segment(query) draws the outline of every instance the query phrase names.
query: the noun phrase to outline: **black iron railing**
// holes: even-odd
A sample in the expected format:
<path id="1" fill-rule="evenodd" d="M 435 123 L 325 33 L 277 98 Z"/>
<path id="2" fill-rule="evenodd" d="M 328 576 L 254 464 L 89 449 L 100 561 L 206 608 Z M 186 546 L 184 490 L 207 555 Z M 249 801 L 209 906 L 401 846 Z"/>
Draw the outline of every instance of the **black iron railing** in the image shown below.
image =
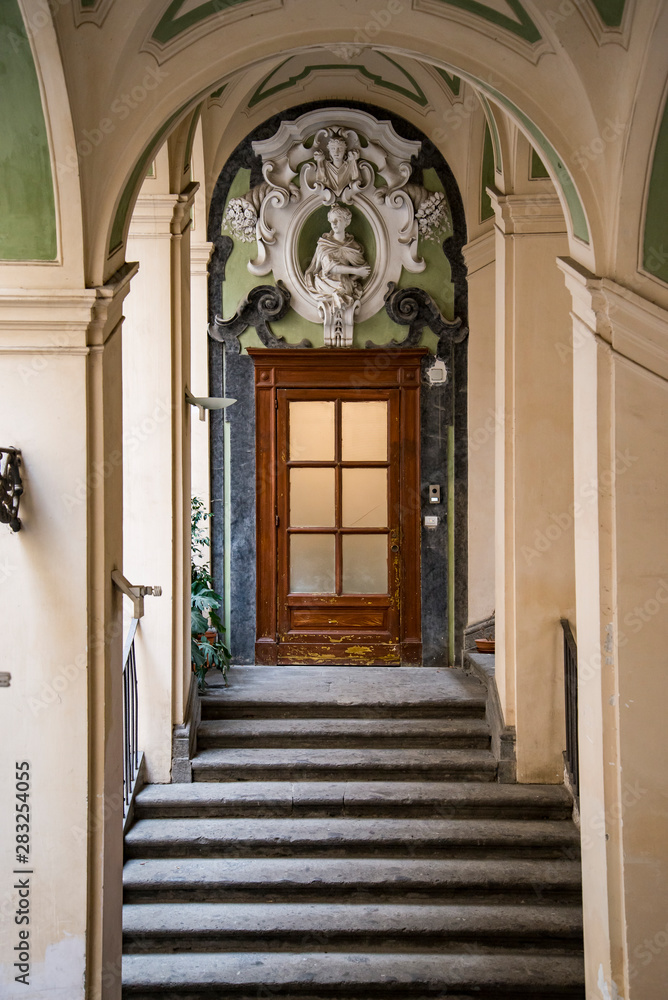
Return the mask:
<path id="1" fill-rule="evenodd" d="M 160 596 L 162 592 L 161 587 L 132 586 L 119 570 L 112 570 L 111 577 L 114 584 L 133 603 L 133 615 L 123 650 L 123 770 L 124 820 L 128 814 L 142 755 L 138 746 L 138 692 L 135 647 L 134 643 L 138 624 L 144 613 L 144 597 L 149 596 Z"/>
<path id="2" fill-rule="evenodd" d="M 565 766 L 576 802 L 579 802 L 579 748 L 578 725 L 578 679 L 577 646 L 568 620 L 562 618 L 561 624 L 563 630 L 564 648 L 565 719 L 566 725 L 566 749 L 564 755 Z"/>
<path id="3" fill-rule="evenodd" d="M 135 650 L 135 636 L 139 619 L 132 618 L 123 653 L 123 777 L 124 817 L 128 810 L 139 766 L 137 676 Z"/>

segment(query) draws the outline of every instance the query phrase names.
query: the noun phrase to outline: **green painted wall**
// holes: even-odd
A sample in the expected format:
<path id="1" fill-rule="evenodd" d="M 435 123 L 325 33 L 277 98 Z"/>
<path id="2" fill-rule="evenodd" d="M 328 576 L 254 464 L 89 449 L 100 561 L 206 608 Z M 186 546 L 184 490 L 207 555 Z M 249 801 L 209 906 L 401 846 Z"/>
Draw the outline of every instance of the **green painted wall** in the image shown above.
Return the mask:
<path id="1" fill-rule="evenodd" d="M 17 0 L 0 0 L 0 259 L 13 261 L 52 260 L 57 259 L 57 230 L 52 169 L 46 126 L 38 80 L 31 49 Z"/>
<path id="2" fill-rule="evenodd" d="M 488 124 L 486 124 L 483 148 L 481 174 L 480 219 L 482 223 L 495 215 L 491 200 L 487 192 L 487 187 L 494 187 L 495 176 L 494 152 L 491 133 Z"/>
<path id="3" fill-rule="evenodd" d="M 410 273 L 402 269 L 398 287 L 423 287 L 432 297 L 446 318 L 454 320 L 454 292 L 449 263 L 439 243 L 420 239 L 418 249 L 427 266 L 421 273 Z M 235 239 L 234 248 L 226 264 L 226 276 L 222 288 L 222 318 L 229 319 L 235 314 L 240 301 L 245 298 L 252 287 L 275 283 L 274 275 L 254 276 L 247 269 L 248 262 L 257 255 L 257 243 L 244 243 Z M 409 329 L 400 327 L 390 320 L 383 308 L 375 316 L 355 325 L 353 347 L 364 347 L 368 339 L 380 345 L 395 339 L 402 340 Z M 273 326 L 274 333 L 285 338 L 288 343 L 296 344 L 307 338 L 315 348 L 323 346 L 323 325 L 309 322 L 291 309 L 285 319 Z M 307 266 L 318 238 L 328 227 L 326 219 L 327 207 L 323 207 L 309 217 L 300 235 L 299 250 L 301 263 Z M 359 210 L 353 207 L 353 221 L 349 230 L 364 246 L 367 258 L 372 265 L 375 261 L 375 245 L 370 224 Z M 250 185 L 250 169 L 239 169 L 229 189 L 226 205 L 231 199 L 244 196 Z M 426 169 L 423 176 L 425 186 L 430 190 L 444 191 L 435 170 Z M 242 349 L 263 346 L 254 329 L 249 329 L 240 338 Z M 434 352 L 436 338 L 427 331 L 421 341 Z"/>
<path id="4" fill-rule="evenodd" d="M 661 280 L 668 283 L 668 101 L 667 99 L 657 139 L 652 166 L 648 195 L 643 248 L 643 265 L 645 270 Z"/>

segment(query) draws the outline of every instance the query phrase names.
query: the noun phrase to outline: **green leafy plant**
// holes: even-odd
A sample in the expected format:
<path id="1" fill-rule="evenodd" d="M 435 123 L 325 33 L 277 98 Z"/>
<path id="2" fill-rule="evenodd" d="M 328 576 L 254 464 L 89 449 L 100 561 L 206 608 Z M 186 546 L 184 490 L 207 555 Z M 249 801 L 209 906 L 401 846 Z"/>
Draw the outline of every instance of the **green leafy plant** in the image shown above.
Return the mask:
<path id="1" fill-rule="evenodd" d="M 206 688 L 206 674 L 209 668 L 214 667 L 220 670 L 225 681 L 231 658 L 231 654 L 223 639 L 225 629 L 218 613 L 222 603 L 222 597 L 214 590 L 212 578 L 204 562 L 206 549 L 210 544 L 205 522 L 213 516 L 205 508 L 203 501 L 197 497 L 193 497 L 191 504 L 191 660 L 200 691 Z"/>

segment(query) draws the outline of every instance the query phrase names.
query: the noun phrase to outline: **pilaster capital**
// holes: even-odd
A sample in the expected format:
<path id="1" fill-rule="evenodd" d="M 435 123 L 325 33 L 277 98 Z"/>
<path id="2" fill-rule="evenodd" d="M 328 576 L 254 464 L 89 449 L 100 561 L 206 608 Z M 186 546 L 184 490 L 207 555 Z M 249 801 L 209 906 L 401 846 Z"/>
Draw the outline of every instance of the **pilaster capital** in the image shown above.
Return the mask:
<path id="1" fill-rule="evenodd" d="M 566 286 L 571 293 L 573 302 L 572 316 L 594 336 L 608 343 L 616 353 L 663 378 L 668 380 L 668 311 L 610 279 L 598 277 L 582 265 L 570 258 L 557 258 L 557 262 L 564 275 Z"/>
<path id="2" fill-rule="evenodd" d="M 503 235 L 527 235 L 566 234 L 567 228 L 559 197 L 556 193 L 544 191 L 531 194 L 503 195 L 491 188 L 486 188 L 495 214 L 495 225 Z"/>
<path id="3" fill-rule="evenodd" d="M 215 245 L 211 242 L 197 243 L 191 242 L 190 248 L 191 272 L 191 276 L 208 276 L 208 267 L 213 251 Z"/>
<path id="4" fill-rule="evenodd" d="M 462 247 L 464 258 L 469 276 L 470 276 L 490 264 L 495 262 L 496 254 L 496 243 L 494 229 L 479 237 L 471 241 Z"/>
<path id="5" fill-rule="evenodd" d="M 180 194 L 169 193 L 165 194 L 156 193 L 140 194 L 135 204 L 130 225 L 129 238 L 168 238 L 181 235 L 191 223 L 191 211 L 196 193 L 199 188 L 199 182 L 193 182 Z"/>

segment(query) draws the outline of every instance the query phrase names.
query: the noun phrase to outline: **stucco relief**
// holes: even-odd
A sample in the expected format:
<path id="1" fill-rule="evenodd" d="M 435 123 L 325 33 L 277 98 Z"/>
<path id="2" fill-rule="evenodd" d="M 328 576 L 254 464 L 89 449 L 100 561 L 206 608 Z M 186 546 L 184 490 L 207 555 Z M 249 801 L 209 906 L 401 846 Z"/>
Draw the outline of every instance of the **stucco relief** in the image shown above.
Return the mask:
<path id="1" fill-rule="evenodd" d="M 412 160 L 419 152 L 421 143 L 399 137 L 391 123 L 354 109 L 330 108 L 307 113 L 294 121 L 282 123 L 272 138 L 252 143 L 254 152 L 262 158 L 263 181 L 242 197 L 230 201 L 225 218 L 227 229 L 238 239 L 257 243 L 257 255 L 247 265 L 252 274 L 262 276 L 271 273 L 290 290 L 292 307 L 306 320 L 324 325 L 326 346 L 352 346 L 354 322 L 364 321 L 383 308 L 388 282 L 399 282 L 402 271 L 419 272 L 426 266 L 418 251 L 418 237 L 444 238 L 452 229 L 446 197 L 411 181 Z M 301 238 L 313 216 L 323 205 L 335 207 L 328 217 L 332 230 L 321 234 L 305 260 Z M 368 246 L 347 231 L 355 212 L 365 225 Z"/>

